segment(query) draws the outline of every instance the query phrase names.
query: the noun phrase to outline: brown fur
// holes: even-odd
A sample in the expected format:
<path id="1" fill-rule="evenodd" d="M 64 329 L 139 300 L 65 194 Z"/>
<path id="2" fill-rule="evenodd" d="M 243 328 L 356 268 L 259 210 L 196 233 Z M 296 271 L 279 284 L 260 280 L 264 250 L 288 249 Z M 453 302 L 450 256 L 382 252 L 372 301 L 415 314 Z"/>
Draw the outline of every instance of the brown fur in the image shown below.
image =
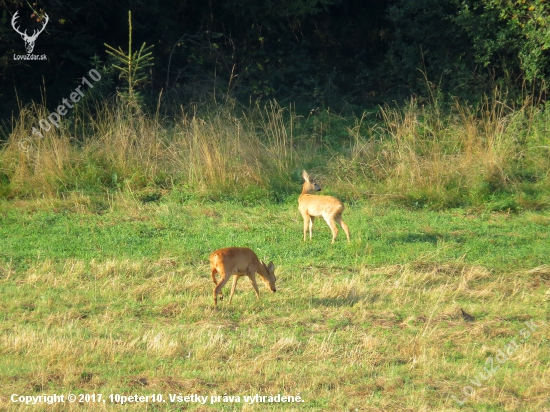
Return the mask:
<path id="1" fill-rule="evenodd" d="M 257 298 L 259 301 L 259 292 L 255 276 L 257 272 L 266 285 L 272 292 L 276 292 L 275 283 L 276 279 L 274 273 L 275 268 L 272 262 L 267 265 L 258 259 L 257 255 L 250 248 L 236 247 L 231 247 L 217 250 L 210 255 L 211 272 L 211 276 L 215 286 L 213 291 L 214 299 L 214 306 L 217 306 L 217 296 L 220 295 L 220 300 L 223 300 L 222 288 L 233 275 L 233 281 L 229 301 L 230 304 L 235 290 L 238 278 L 242 276 L 247 276 L 250 280 L 254 289 Z M 221 274 L 219 283 L 216 278 L 217 273 Z"/>
<path id="2" fill-rule="evenodd" d="M 299 197 L 299 210 L 304 220 L 303 233 L 305 242 L 308 226 L 309 226 L 310 241 L 312 238 L 312 230 L 315 217 L 322 216 L 332 231 L 332 243 L 334 243 L 338 233 L 338 229 L 335 222 L 339 224 L 346 234 L 348 242 L 350 242 L 349 228 L 342 219 L 342 214 L 344 210 L 344 206 L 342 202 L 333 196 L 322 196 L 309 194 L 309 192 L 322 190 L 321 188 L 314 180 L 310 178 L 305 169 L 302 175 L 304 179 L 301 195 Z"/>

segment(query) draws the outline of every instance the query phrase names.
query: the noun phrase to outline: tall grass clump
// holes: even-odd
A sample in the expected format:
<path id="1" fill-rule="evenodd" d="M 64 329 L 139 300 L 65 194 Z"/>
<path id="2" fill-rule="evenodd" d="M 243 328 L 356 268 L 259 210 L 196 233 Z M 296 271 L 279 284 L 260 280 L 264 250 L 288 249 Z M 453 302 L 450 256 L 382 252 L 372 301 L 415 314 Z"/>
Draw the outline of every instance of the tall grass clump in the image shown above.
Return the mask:
<path id="1" fill-rule="evenodd" d="M 536 107 L 528 101 L 521 107 L 514 109 L 503 103 L 506 99 L 498 93 L 475 106 L 457 101 L 445 112 L 436 101 L 422 106 L 413 98 L 402 108 L 383 107 L 380 111 L 381 122 L 371 129 L 368 136 L 361 134 L 359 125 L 349 129 L 353 141 L 348 157 L 340 156 L 331 163 L 336 170 L 345 171 L 348 181 L 361 182 L 375 195 L 384 194 L 412 206 L 437 208 L 486 205 L 493 209 L 504 210 L 518 210 L 524 208 L 542 208 L 550 206 L 550 139 L 546 131 L 550 125 L 550 116 L 546 107 Z"/>
<path id="2" fill-rule="evenodd" d="M 232 196 L 253 197 L 257 195 L 270 197 L 279 195 L 278 191 L 289 192 L 290 176 L 295 165 L 296 159 L 292 142 L 292 128 L 284 114 L 284 109 L 272 102 L 264 107 L 257 106 L 247 114 L 236 118 L 234 110 L 223 106 L 209 112 L 207 117 L 188 116 L 184 115 L 174 128 L 172 141 L 168 149 L 174 162 L 178 165 L 184 183 L 200 193 L 209 193 L 218 197 L 224 194 Z"/>
<path id="3" fill-rule="evenodd" d="M 158 113 L 150 115 L 125 105 L 107 102 L 92 108 L 80 108 L 59 130 L 53 127 L 41 138 L 34 136 L 29 137 L 31 129 L 49 114 L 44 106 L 37 105 L 22 109 L 19 117 L 13 121 L 12 131 L 0 152 L 0 169 L 4 177 L 3 192 L 6 197 L 43 196 L 57 195 L 76 190 L 90 191 L 123 190 L 172 189 L 187 196 L 205 196 L 217 199 L 243 196 L 253 200 L 269 198 L 274 199 L 283 192 L 289 193 L 290 178 L 296 159 L 292 142 L 292 114 L 274 103 L 262 107 L 258 105 L 237 117 L 235 105 L 218 106 L 214 108 L 198 108 L 182 109 L 181 114 L 174 119 L 161 118 Z"/>
<path id="4" fill-rule="evenodd" d="M 79 157 L 70 142 L 70 136 L 53 127 L 49 130 L 47 138 L 41 138 L 32 134 L 32 128 L 39 128 L 38 124 L 40 119 L 45 119 L 49 113 L 43 105 L 34 104 L 21 109 L 18 119 L 13 120 L 13 129 L 6 142 L 0 150 L 0 175 L 3 176 L 2 183 L 2 192 L 8 196 L 19 195 L 51 195 L 67 181 L 67 174 Z"/>

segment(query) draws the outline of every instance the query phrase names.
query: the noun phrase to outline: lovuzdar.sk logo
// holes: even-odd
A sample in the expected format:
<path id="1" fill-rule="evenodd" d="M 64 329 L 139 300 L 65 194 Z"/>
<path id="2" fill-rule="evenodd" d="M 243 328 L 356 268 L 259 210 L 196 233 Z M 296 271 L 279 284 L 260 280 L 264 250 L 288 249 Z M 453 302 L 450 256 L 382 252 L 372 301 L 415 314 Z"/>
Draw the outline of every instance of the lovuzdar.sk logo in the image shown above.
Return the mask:
<path id="1" fill-rule="evenodd" d="M 18 15 L 19 11 L 16 11 L 13 16 L 11 22 L 13 29 L 20 35 L 24 41 L 27 54 L 25 55 L 18 55 L 14 54 L 14 60 L 47 60 L 47 56 L 45 54 L 41 55 L 37 55 L 33 54 L 33 52 L 36 40 L 38 37 L 44 30 L 49 20 L 49 16 L 45 13 L 43 18 L 38 17 L 35 22 L 42 22 L 42 27 L 37 30 L 33 30 L 33 35 L 27 35 L 27 28 L 22 32 L 17 24 Z M 31 17 L 35 17 L 34 13 Z"/>

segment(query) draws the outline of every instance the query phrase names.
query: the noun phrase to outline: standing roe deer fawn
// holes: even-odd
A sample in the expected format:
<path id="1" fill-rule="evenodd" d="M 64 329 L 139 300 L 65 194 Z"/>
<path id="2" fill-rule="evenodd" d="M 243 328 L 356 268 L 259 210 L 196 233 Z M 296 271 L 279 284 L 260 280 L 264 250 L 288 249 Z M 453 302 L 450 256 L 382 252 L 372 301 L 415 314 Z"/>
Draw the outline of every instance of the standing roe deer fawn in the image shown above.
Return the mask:
<path id="1" fill-rule="evenodd" d="M 344 206 L 342 202 L 333 196 L 328 196 L 310 195 L 309 192 L 314 191 L 320 191 L 321 187 L 311 178 L 304 169 L 302 176 L 305 181 L 302 187 L 302 191 L 299 197 L 299 209 L 304 221 L 304 226 L 303 230 L 304 236 L 304 241 L 306 241 L 306 235 L 309 224 L 310 241 L 312 238 L 312 230 L 315 217 L 322 216 L 326 221 L 332 232 L 332 243 L 334 243 L 338 233 L 336 222 L 340 225 L 346 234 L 348 242 L 350 241 L 349 229 L 342 219 L 342 214 L 344 210 Z"/>
<path id="2" fill-rule="evenodd" d="M 211 272 L 211 276 L 215 286 L 213 291 L 214 297 L 214 306 L 217 307 L 217 295 L 220 294 L 220 300 L 223 300 L 222 288 L 232 276 L 234 276 L 229 300 L 230 305 L 236 287 L 237 281 L 240 276 L 247 276 L 250 280 L 254 289 L 257 299 L 259 300 L 259 292 L 255 277 L 256 272 L 272 292 L 276 292 L 275 284 L 276 280 L 274 273 L 275 268 L 272 261 L 266 266 L 264 262 L 260 261 L 255 253 L 250 248 L 234 247 L 230 247 L 217 250 L 210 255 Z M 220 282 L 216 281 L 216 273 L 220 273 Z"/>

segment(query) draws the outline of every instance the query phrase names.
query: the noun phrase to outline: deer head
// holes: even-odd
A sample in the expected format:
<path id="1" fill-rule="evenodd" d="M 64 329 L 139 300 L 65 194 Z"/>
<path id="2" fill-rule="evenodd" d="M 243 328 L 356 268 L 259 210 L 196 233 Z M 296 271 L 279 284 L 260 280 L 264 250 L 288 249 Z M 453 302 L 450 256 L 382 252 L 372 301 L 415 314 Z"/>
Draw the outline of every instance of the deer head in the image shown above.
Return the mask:
<path id="1" fill-rule="evenodd" d="M 35 42 L 40 33 L 44 30 L 49 20 L 48 14 L 44 14 L 44 18 L 42 28 L 39 30 L 34 30 L 33 35 L 29 37 L 26 33 L 26 30 L 23 32 L 20 31 L 18 27 L 16 27 L 16 21 L 18 17 L 18 10 L 13 16 L 11 23 L 14 30 L 19 34 L 20 34 L 25 43 L 25 47 L 28 54 L 32 53 L 34 48 Z"/>

